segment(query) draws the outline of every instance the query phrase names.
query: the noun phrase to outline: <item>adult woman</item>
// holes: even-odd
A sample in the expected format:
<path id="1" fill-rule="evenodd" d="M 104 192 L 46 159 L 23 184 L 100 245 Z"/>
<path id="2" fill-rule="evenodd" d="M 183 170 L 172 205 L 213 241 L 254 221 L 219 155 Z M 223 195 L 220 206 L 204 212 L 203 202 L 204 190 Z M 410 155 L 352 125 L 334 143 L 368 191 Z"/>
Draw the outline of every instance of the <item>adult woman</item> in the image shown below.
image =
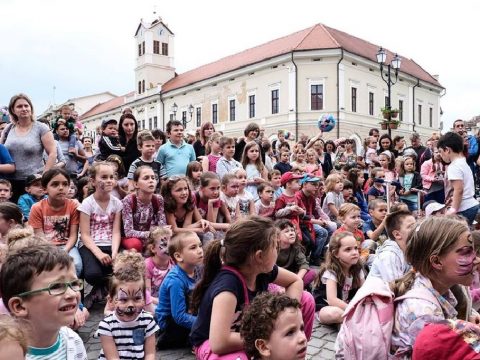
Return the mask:
<path id="1" fill-rule="evenodd" d="M 393 145 L 391 137 L 387 134 L 382 134 L 378 142 L 379 144 L 379 148 L 377 151 L 377 153 L 378 155 L 385 151 L 389 151 L 393 152 Z"/>
<path id="2" fill-rule="evenodd" d="M 353 148 L 354 140 L 352 139 L 346 139 L 344 143 L 345 145 L 345 150 L 342 152 L 338 151 L 335 162 L 335 166 L 339 166 L 341 168 L 346 165 L 350 167 L 356 167 L 357 163 L 357 156 L 354 151 Z"/>
<path id="3" fill-rule="evenodd" d="M 200 157 L 205 156 L 205 150 L 206 144 L 208 140 L 211 135 L 215 130 L 214 125 L 210 122 L 206 122 L 204 123 L 203 123 L 200 129 L 200 135 L 198 140 L 194 142 L 193 146 L 197 159 Z"/>
<path id="4" fill-rule="evenodd" d="M 138 124 L 133 114 L 127 112 L 123 114 L 120 118 L 118 131 L 120 140 L 121 146 L 125 147 L 124 155 L 122 155 L 122 159 L 124 164 L 124 168 L 128 171 L 132 162 L 142 155 L 138 149 L 137 142 Z"/>
<path id="5" fill-rule="evenodd" d="M 28 175 L 44 172 L 54 166 L 57 158 L 57 150 L 53 135 L 48 126 L 42 123 L 35 121 L 33 104 L 26 94 L 19 94 L 12 97 L 9 104 L 9 110 L 12 120 L 12 124 L 5 129 L 2 134 L 1 142 L 5 144 L 15 162 L 16 169 L 13 175 L 12 187 L 13 195 L 11 200 L 16 203 L 19 196 L 25 192 L 25 180 Z M 44 150 L 48 156 L 45 165 L 43 161 L 43 156 Z"/>
<path id="6" fill-rule="evenodd" d="M 330 173 L 333 169 L 333 165 L 335 160 L 335 155 L 336 147 L 335 143 L 331 140 L 329 140 L 325 142 L 324 149 L 324 160 L 322 164 L 322 168 L 325 179 Z"/>
<path id="7" fill-rule="evenodd" d="M 393 140 L 393 148 L 394 146 L 393 153 L 396 158 L 397 157 L 402 156 L 405 146 L 405 138 L 402 136 L 395 136 Z"/>
<path id="8" fill-rule="evenodd" d="M 234 159 L 238 161 L 242 161 L 241 160 L 245 146 L 248 142 L 252 141 L 256 141 L 259 134 L 260 130 L 259 126 L 255 123 L 249 123 L 246 127 L 244 131 L 244 135 L 245 137 L 238 141 L 235 147 L 235 150 Z M 265 155 L 263 151 L 261 153 L 263 163 L 265 160 Z"/>

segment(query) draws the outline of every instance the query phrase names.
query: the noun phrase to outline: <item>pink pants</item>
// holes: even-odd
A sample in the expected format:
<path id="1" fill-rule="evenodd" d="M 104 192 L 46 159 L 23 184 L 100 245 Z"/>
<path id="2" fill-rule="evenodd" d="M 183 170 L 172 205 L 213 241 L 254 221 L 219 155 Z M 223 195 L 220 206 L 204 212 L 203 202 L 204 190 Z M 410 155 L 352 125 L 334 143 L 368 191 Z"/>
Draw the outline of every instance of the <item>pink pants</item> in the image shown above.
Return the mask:
<path id="1" fill-rule="evenodd" d="M 301 305 L 302 315 L 304 322 L 304 329 L 307 340 L 310 340 L 312 334 L 313 328 L 315 309 L 315 302 L 313 296 L 308 291 L 303 291 L 301 301 Z M 236 352 L 223 355 L 219 355 L 212 352 L 209 344 L 209 340 L 206 340 L 201 346 L 195 348 L 196 358 L 199 360 L 249 360 L 245 352 L 241 351 Z M 269 288 L 269 292 L 273 290 Z M 281 289 L 283 288 L 277 287 Z"/>
<path id="2" fill-rule="evenodd" d="M 137 252 L 141 254 L 143 250 L 143 241 L 137 238 L 123 238 L 121 241 L 121 247 L 127 250 L 135 249 Z"/>

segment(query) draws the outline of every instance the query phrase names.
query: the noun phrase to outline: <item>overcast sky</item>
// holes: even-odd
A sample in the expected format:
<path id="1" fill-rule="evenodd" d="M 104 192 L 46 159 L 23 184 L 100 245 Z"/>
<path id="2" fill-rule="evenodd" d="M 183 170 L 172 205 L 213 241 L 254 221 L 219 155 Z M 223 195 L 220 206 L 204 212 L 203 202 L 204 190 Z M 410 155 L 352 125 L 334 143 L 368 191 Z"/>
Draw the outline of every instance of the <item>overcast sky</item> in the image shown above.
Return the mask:
<path id="1" fill-rule="evenodd" d="M 461 0 L 454 3 L 428 0 L 381 1 L 301 0 L 292 1 L 274 0 L 244 0 L 235 2 L 222 0 L 155 1 L 91 0 L 0 0 L 0 105 L 6 105 L 13 94 L 23 91 L 32 97 L 38 115 L 51 103 L 61 103 L 70 98 L 106 91 L 121 95 L 134 89 L 134 65 L 136 50 L 133 36 L 141 18 L 152 20 L 154 8 L 175 35 L 175 63 L 177 74 L 220 58 L 309 27 L 317 23 L 321 23 L 356 36 L 413 59 L 431 74 L 438 74 L 440 82 L 447 90 L 441 101 L 444 122 L 450 123 L 457 118 L 469 119 L 480 114 L 480 55 L 478 21 L 480 1 Z"/>

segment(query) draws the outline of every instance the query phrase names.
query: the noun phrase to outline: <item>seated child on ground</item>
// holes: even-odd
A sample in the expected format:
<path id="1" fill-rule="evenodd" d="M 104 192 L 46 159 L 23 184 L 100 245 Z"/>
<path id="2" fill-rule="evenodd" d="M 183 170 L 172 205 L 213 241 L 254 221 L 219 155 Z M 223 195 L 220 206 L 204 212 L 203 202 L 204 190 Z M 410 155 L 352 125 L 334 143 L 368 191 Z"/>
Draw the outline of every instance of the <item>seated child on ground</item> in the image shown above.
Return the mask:
<path id="1" fill-rule="evenodd" d="M 25 188 L 26 194 L 21 195 L 18 200 L 18 205 L 22 212 L 25 221 L 28 221 L 31 209 L 33 205 L 44 198 L 45 198 L 45 190 L 41 184 L 41 180 L 42 176 L 37 174 L 29 175 L 26 180 L 26 186 Z"/>
<path id="2" fill-rule="evenodd" d="M 15 360 L 18 359 L 24 359 L 27 352 L 27 344 L 28 342 L 26 333 L 22 329 L 21 324 L 14 319 L 8 316 L 0 316 L 0 348 L 2 351 L 2 358 L 5 359 Z"/>
<path id="3" fill-rule="evenodd" d="M 385 228 L 385 220 L 387 213 L 387 203 L 382 199 L 373 199 L 368 205 L 369 214 L 371 219 L 363 223 L 363 231 L 366 238 L 376 241 L 381 245 L 387 238 L 387 234 Z"/>
<path id="4" fill-rule="evenodd" d="M 269 182 L 263 182 L 257 187 L 259 197 L 255 204 L 256 211 L 257 215 L 262 216 L 268 217 L 273 219 L 274 212 L 275 208 L 275 201 L 273 200 L 274 196 L 274 190 L 272 186 Z"/>

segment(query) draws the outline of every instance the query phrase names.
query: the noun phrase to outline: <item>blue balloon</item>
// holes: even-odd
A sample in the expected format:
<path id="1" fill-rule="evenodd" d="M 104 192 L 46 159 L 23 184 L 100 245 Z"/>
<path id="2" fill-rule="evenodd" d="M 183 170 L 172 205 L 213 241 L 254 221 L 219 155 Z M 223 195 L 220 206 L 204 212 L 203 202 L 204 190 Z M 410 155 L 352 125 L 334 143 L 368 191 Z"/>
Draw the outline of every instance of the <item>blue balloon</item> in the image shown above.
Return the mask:
<path id="1" fill-rule="evenodd" d="M 330 114 L 324 114 L 319 118 L 318 123 L 318 128 L 324 132 L 329 132 L 335 128 L 336 122 L 335 118 Z"/>

